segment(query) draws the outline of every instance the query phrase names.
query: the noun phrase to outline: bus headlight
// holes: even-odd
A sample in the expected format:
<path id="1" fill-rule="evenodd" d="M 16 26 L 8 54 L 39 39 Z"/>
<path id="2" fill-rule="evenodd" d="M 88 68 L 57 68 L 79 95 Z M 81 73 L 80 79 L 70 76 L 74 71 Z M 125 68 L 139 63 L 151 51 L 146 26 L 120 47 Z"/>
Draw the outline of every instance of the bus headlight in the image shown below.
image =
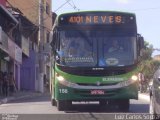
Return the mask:
<path id="1" fill-rule="evenodd" d="M 65 80 L 64 77 L 60 76 L 57 76 L 57 79 L 61 82 Z"/>
<path id="2" fill-rule="evenodd" d="M 64 85 L 65 86 L 72 87 L 78 85 L 76 84 L 66 80 L 64 77 L 59 75 L 58 77 L 57 75 L 57 78 L 60 84 Z"/>
<path id="3" fill-rule="evenodd" d="M 121 87 L 129 86 L 130 85 L 134 83 L 138 80 L 138 77 L 135 75 L 131 76 L 131 78 L 129 80 L 125 81 L 119 83 Z"/>
<path id="4" fill-rule="evenodd" d="M 138 77 L 135 75 L 134 74 L 131 78 L 131 80 L 136 81 L 138 80 Z"/>

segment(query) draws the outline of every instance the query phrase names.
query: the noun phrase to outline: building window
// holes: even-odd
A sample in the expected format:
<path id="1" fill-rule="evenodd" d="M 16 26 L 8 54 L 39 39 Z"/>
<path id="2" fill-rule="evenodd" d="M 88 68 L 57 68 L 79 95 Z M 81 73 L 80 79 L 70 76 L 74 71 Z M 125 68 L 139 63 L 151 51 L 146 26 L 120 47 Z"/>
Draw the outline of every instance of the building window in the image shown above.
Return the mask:
<path id="1" fill-rule="evenodd" d="M 50 8 L 48 3 L 46 3 L 46 14 L 50 15 L 48 14 L 50 14 Z"/>

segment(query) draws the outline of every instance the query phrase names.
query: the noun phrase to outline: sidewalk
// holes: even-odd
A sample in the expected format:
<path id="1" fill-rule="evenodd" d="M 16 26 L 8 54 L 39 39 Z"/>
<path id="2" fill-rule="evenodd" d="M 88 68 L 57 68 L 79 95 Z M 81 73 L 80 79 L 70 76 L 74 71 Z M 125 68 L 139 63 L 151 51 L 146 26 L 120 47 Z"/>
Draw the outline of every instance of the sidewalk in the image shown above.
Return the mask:
<path id="1" fill-rule="evenodd" d="M 140 95 L 138 95 L 140 99 L 144 99 L 145 100 L 150 101 L 150 97 L 149 92 L 143 93 L 139 93 L 141 92 L 137 93 Z"/>
<path id="2" fill-rule="evenodd" d="M 49 94 L 47 93 L 43 93 L 32 91 L 17 91 L 17 92 L 12 95 L 13 96 L 4 97 L 0 96 L 0 105 L 3 104 L 5 104 L 11 101 L 16 100 L 23 99 L 27 98 L 40 96 L 45 94 Z"/>

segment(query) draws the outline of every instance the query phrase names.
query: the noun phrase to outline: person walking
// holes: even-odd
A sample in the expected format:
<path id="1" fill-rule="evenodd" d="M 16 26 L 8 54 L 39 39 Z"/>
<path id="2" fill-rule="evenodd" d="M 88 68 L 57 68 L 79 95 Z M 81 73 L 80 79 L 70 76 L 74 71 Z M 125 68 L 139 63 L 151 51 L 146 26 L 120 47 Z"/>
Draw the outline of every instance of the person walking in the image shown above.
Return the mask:
<path id="1" fill-rule="evenodd" d="M 144 74 L 140 72 L 138 75 L 139 81 L 140 92 L 142 93 L 145 92 L 145 91 L 146 87 L 145 89 L 146 85 L 145 87 L 145 81 Z"/>
<path id="2" fill-rule="evenodd" d="M 14 88 L 15 86 L 15 81 L 13 75 L 13 73 L 11 71 L 8 77 L 9 83 L 9 91 L 10 95 L 14 95 L 13 94 L 15 90 Z"/>
<path id="3" fill-rule="evenodd" d="M 8 95 L 8 89 L 9 83 L 7 73 L 6 71 L 3 76 L 3 84 L 2 85 L 3 87 L 2 88 L 3 94 L 6 98 Z"/>

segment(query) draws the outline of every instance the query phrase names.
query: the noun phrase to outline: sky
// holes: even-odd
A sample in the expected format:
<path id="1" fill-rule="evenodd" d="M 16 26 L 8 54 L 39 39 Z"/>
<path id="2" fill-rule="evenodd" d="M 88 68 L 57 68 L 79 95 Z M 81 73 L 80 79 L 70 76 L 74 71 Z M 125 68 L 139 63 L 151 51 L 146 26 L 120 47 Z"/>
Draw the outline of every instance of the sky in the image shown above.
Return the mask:
<path id="1" fill-rule="evenodd" d="M 160 49 L 160 0 L 52 0 L 52 12 L 54 12 L 58 15 L 62 13 L 71 12 L 83 11 L 90 10 L 104 10 L 109 11 L 107 10 L 127 12 L 135 13 L 136 14 L 138 33 L 139 33 L 143 36 L 145 41 L 149 42 L 149 44 L 152 44 L 154 48 L 156 48 Z M 156 55 L 160 54 L 160 51 L 154 51 L 153 56 Z"/>

